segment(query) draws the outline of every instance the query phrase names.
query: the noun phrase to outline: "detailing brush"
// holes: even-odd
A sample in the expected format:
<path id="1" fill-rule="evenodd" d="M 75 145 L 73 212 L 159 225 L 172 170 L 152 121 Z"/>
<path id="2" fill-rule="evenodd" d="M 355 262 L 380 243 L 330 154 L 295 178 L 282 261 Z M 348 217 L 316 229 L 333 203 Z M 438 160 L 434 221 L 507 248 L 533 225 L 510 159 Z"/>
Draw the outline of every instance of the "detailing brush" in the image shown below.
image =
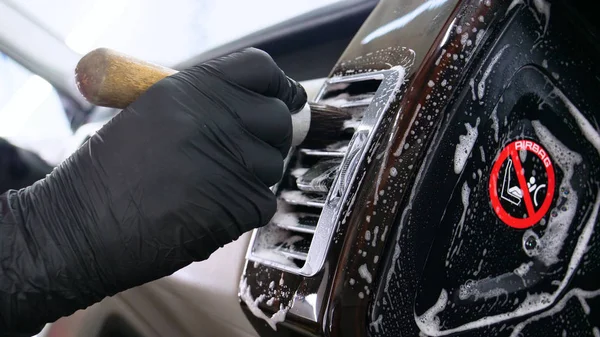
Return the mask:
<path id="1" fill-rule="evenodd" d="M 90 52 L 79 61 L 75 70 L 77 88 L 90 103 L 100 106 L 123 109 L 130 104 L 155 83 L 168 76 L 175 74 L 178 71 L 140 60 L 124 54 L 105 48 L 100 48 Z M 301 144 L 306 147 L 318 148 L 339 141 L 344 133 L 344 122 L 353 119 L 351 114 L 336 107 L 308 102 L 299 113 L 292 114 L 293 134 L 292 146 L 296 146 Z"/>

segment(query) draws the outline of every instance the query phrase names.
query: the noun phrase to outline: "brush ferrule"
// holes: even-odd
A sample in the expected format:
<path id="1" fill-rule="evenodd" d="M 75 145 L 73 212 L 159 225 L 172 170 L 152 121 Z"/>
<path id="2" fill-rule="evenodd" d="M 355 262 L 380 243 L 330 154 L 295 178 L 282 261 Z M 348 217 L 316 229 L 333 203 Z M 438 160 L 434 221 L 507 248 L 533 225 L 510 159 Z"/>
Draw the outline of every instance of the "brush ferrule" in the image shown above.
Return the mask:
<path id="1" fill-rule="evenodd" d="M 293 131 L 292 146 L 297 146 L 301 144 L 305 139 L 308 133 L 310 128 L 311 116 L 311 110 L 310 106 L 307 102 L 302 109 L 298 112 L 292 115 L 292 125 Z"/>

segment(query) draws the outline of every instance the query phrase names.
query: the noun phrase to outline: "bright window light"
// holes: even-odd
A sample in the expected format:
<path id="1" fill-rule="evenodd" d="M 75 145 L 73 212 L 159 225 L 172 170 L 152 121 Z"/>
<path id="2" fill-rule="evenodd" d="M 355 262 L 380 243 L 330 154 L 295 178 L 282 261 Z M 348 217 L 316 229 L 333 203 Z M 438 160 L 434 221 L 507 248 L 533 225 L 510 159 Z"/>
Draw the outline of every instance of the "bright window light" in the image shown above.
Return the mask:
<path id="1" fill-rule="evenodd" d="M 80 54 L 84 54 L 92 50 L 96 42 L 101 38 L 103 34 L 117 19 L 123 15 L 128 2 L 127 0 L 97 0 L 88 14 L 81 18 L 80 22 L 66 38 L 65 42 L 71 49 Z"/>
<path id="2" fill-rule="evenodd" d="M 26 81 L 15 93 L 10 99 L 0 110 L 0 119 L 3 123 L 0 123 L 0 137 L 6 138 L 10 138 L 18 134 L 31 116 L 44 102 L 52 92 L 53 88 L 51 84 L 42 78 L 36 75 L 32 75 Z"/>

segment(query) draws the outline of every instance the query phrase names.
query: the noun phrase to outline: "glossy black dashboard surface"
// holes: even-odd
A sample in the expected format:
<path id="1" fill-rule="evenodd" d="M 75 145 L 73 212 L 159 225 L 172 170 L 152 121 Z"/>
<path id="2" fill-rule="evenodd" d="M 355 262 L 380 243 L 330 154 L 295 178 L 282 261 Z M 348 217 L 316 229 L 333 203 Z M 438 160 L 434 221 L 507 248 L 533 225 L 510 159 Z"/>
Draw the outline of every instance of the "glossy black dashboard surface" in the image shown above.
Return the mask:
<path id="1" fill-rule="evenodd" d="M 597 297 L 600 293 L 598 261 L 598 221 L 600 162 L 600 146 L 597 121 L 600 101 L 595 93 L 599 88 L 598 48 L 578 17 L 560 2 L 505 2 L 489 1 L 489 14 L 468 5 L 457 16 L 454 31 L 459 40 L 450 38 L 438 60 L 447 70 L 444 75 L 433 79 L 431 97 L 421 108 L 415 124 L 439 119 L 441 124 L 432 141 L 402 213 L 398 217 L 395 247 L 391 247 L 371 310 L 371 336 L 423 335 L 508 336 L 597 336 L 599 318 Z M 515 142 L 529 141 L 529 150 L 518 145 L 514 157 L 503 157 Z M 454 77 L 449 74 L 455 66 L 463 70 Z M 513 217 L 500 216 L 498 207 Z"/>
<path id="2" fill-rule="evenodd" d="M 314 319 L 306 319 L 289 312 L 276 331 L 248 311 L 248 315 L 261 335 L 378 336 L 437 336 L 454 335 L 477 336 L 598 336 L 600 282 L 598 228 L 600 149 L 598 118 L 600 79 L 597 39 L 580 12 L 589 10 L 575 2 L 519 1 L 382 1 L 356 35 L 332 71 L 331 77 L 351 75 L 402 66 L 407 76 L 378 131 L 354 197 L 358 206 L 346 210 L 345 222 L 339 224 L 323 270 L 313 277 L 301 277 L 253 263 L 246 264 L 244 278 L 254 299 L 262 295 L 278 298 L 274 305 L 257 304 L 269 317 L 281 308 L 307 298 L 317 298 Z M 509 152 L 515 141 L 526 141 L 520 151 Z M 280 281 L 270 290 L 270 281 Z"/>

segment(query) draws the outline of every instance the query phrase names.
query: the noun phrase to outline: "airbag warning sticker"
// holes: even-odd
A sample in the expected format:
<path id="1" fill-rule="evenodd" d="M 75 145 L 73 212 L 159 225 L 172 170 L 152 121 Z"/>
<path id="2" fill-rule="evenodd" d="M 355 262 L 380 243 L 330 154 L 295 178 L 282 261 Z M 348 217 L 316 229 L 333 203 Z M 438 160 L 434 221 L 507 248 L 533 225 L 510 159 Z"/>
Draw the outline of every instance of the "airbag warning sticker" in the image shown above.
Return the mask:
<path id="1" fill-rule="evenodd" d="M 539 144 L 530 140 L 519 140 L 510 143 L 502 150 L 492 168 L 489 185 L 489 191 L 492 208 L 501 221 L 513 228 L 522 229 L 530 228 L 542 220 L 551 206 L 555 187 L 555 179 L 552 161 L 547 151 Z"/>

